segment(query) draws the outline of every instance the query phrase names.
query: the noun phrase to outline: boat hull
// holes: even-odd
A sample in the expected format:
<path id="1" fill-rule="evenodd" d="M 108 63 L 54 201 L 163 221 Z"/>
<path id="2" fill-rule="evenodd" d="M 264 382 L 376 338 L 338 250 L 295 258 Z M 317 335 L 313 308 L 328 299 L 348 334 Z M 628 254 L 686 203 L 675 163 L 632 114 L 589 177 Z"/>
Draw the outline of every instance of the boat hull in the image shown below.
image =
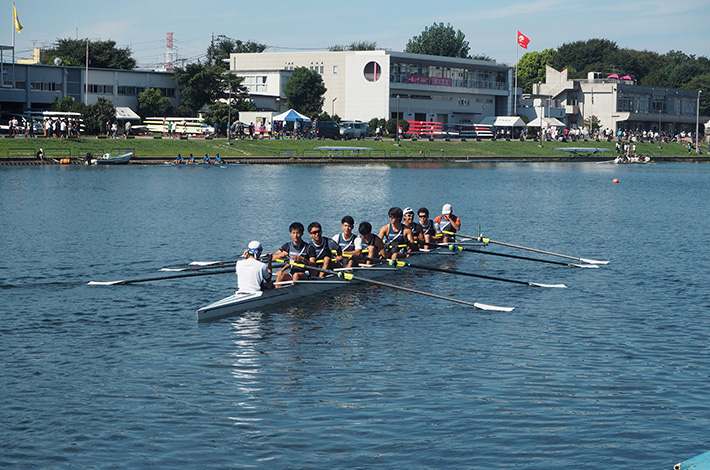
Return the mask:
<path id="1" fill-rule="evenodd" d="M 357 284 L 359 281 L 342 280 L 334 276 L 328 276 L 324 278 L 305 281 L 297 281 L 275 289 L 254 293 L 236 293 L 197 310 L 197 321 L 202 322 L 235 315 L 247 311 L 255 310 L 277 304 L 281 304 L 302 298 L 312 297 L 324 292 Z M 378 265 L 342 269 L 341 271 L 349 272 L 364 278 L 375 279 L 386 277 L 393 277 L 403 272 L 411 272 L 410 268 L 397 268 L 386 265 Z M 418 265 L 436 265 L 456 254 L 446 248 L 433 252 L 413 256 L 408 259 L 416 258 Z"/>

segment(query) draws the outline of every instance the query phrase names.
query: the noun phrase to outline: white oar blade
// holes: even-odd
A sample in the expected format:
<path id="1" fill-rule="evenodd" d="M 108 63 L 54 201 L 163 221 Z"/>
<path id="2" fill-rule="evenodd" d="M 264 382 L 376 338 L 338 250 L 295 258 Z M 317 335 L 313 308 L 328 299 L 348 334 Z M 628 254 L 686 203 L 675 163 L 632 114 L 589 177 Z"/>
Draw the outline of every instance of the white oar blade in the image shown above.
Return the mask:
<path id="1" fill-rule="evenodd" d="M 120 280 L 116 281 L 92 281 L 88 282 L 88 285 L 116 285 L 121 284 L 127 282 L 124 280 Z"/>
<path id="2" fill-rule="evenodd" d="M 483 310 L 494 311 L 498 311 L 509 312 L 514 310 L 514 307 L 503 307 L 484 304 L 476 302 L 475 304 L 474 302 L 474 307 Z"/>
<path id="3" fill-rule="evenodd" d="M 212 265 L 219 264 L 222 262 L 220 261 L 193 261 L 189 263 L 189 265 L 194 266 L 207 266 Z"/>
<path id="4" fill-rule="evenodd" d="M 531 282 L 528 284 L 535 287 L 556 288 L 566 288 L 568 287 L 564 284 L 547 284 Z"/>
<path id="5" fill-rule="evenodd" d="M 599 266 L 595 264 L 583 264 L 569 263 L 569 266 L 581 268 L 599 268 Z"/>
<path id="6" fill-rule="evenodd" d="M 590 259 L 580 258 L 580 261 L 591 264 L 598 265 L 605 265 L 609 263 L 609 261 L 600 260 L 596 260 Z"/>
<path id="7" fill-rule="evenodd" d="M 170 268 L 164 267 L 158 270 L 158 271 L 177 272 L 181 272 L 186 270 L 188 269 L 182 268 Z"/>

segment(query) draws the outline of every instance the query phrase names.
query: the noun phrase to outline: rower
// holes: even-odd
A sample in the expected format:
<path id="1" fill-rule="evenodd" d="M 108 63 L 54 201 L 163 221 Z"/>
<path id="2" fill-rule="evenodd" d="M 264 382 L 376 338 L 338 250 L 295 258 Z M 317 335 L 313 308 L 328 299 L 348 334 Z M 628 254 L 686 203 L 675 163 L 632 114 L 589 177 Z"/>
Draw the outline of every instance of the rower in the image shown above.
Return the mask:
<path id="1" fill-rule="evenodd" d="M 386 258 L 385 246 L 382 241 L 378 236 L 371 233 L 372 227 L 369 222 L 364 221 L 360 223 L 358 228 L 361 251 L 365 257 L 377 259 Z M 371 265 L 371 260 L 366 263 Z"/>
<path id="2" fill-rule="evenodd" d="M 304 231 L 304 226 L 298 222 L 294 222 L 289 227 L 290 236 L 292 241 L 283 245 L 277 252 L 272 255 L 272 260 L 286 257 L 290 260 L 302 264 L 316 266 L 315 251 L 313 246 L 307 243 L 302 239 Z M 292 266 L 288 263 L 278 272 L 276 282 L 278 283 L 284 281 L 295 280 L 293 281 L 309 279 L 310 275 L 306 269 Z M 285 272 L 290 268 L 290 273 Z"/>
<path id="3" fill-rule="evenodd" d="M 412 231 L 412 236 L 416 243 L 422 244 L 425 240 L 424 241 L 423 229 L 421 225 L 414 220 L 414 212 L 412 208 L 408 207 L 403 210 L 403 225 L 408 228 Z M 411 247 L 414 250 L 418 249 L 418 244 Z"/>
<path id="4" fill-rule="evenodd" d="M 193 154 L 189 154 L 188 163 L 189 164 L 195 164 L 195 156 L 194 158 Z"/>
<path id="5" fill-rule="evenodd" d="M 217 153 L 215 158 L 215 162 L 216 164 L 220 164 L 224 163 L 224 162 L 220 156 L 219 153 Z"/>
<path id="6" fill-rule="evenodd" d="M 434 236 L 436 235 L 436 231 L 434 223 L 429 217 L 429 210 L 425 207 L 421 207 L 417 212 L 420 226 L 422 227 L 422 235 L 426 246 L 434 242 Z"/>
<path id="7" fill-rule="evenodd" d="M 350 216 L 344 216 L 341 221 L 342 233 L 337 234 L 332 238 L 339 246 L 341 251 L 337 258 L 338 262 L 348 267 L 353 266 L 353 261 L 351 257 L 346 263 L 343 260 L 342 254 L 353 255 L 360 255 L 360 251 L 356 245 L 357 238 L 352 231 L 354 227 L 354 219 Z"/>
<path id="8" fill-rule="evenodd" d="M 204 164 L 210 164 L 211 162 L 211 160 L 207 153 L 206 153 L 202 160 Z"/>
<path id="9" fill-rule="evenodd" d="M 176 159 L 173 162 L 173 164 L 184 164 L 185 162 L 184 158 L 180 155 L 182 154 L 178 154 Z"/>
<path id="10" fill-rule="evenodd" d="M 390 223 L 382 226 L 379 232 L 379 236 L 385 245 L 386 257 L 393 259 L 402 258 L 406 257 L 406 252 L 409 251 L 409 247 L 413 245 L 414 241 L 411 230 L 402 224 L 403 210 L 398 207 L 392 207 L 388 212 Z"/>
<path id="11" fill-rule="evenodd" d="M 315 251 L 316 264 L 322 264 L 321 268 L 326 269 L 333 269 L 336 262 L 333 258 L 338 256 L 342 257 L 342 251 L 337 243 L 333 240 L 322 235 L 322 228 L 319 222 L 312 222 L 308 227 L 308 232 L 312 239 L 311 244 Z M 319 277 L 325 277 L 326 273 L 321 271 L 319 273 Z"/>
<path id="12" fill-rule="evenodd" d="M 242 260 L 237 261 L 236 266 L 236 270 L 238 285 L 237 293 L 244 294 L 254 293 L 274 288 L 271 279 L 271 258 L 268 254 L 268 264 L 259 260 L 262 253 L 262 244 L 258 241 L 252 241 L 244 251 Z"/>
<path id="13" fill-rule="evenodd" d="M 437 229 L 437 235 L 443 235 L 443 242 L 448 243 L 455 242 L 455 238 L 452 234 L 460 230 L 461 222 L 459 218 L 452 213 L 452 205 L 447 203 L 442 206 L 442 214 L 438 216 L 434 219 L 435 226 Z"/>

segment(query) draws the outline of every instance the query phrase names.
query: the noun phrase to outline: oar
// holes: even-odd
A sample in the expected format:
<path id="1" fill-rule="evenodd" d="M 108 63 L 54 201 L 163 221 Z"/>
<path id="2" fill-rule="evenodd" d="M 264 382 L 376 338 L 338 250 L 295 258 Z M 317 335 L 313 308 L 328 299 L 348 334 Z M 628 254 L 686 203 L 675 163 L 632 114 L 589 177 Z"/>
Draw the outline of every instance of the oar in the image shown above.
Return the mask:
<path id="1" fill-rule="evenodd" d="M 580 261 L 585 263 L 601 265 L 608 264 L 610 261 L 588 259 L 561 254 L 523 246 L 497 241 L 482 237 L 475 237 L 459 233 L 445 232 L 444 233 L 452 235 L 456 235 L 464 238 L 481 241 L 485 243 L 497 244 L 503 246 L 535 252 Z"/>
<path id="2" fill-rule="evenodd" d="M 370 260 L 399 267 L 409 267 L 417 269 L 460 275 L 498 281 L 506 282 L 535 287 L 562 288 L 566 288 L 566 284 L 547 284 L 525 281 L 516 280 L 477 274 L 450 269 L 433 267 L 414 264 L 413 263 L 397 260 L 388 260 L 374 259 L 357 256 L 353 258 L 364 260 Z"/>
<path id="3" fill-rule="evenodd" d="M 491 252 L 475 249 L 462 247 L 458 245 L 450 244 L 449 247 L 452 251 L 460 251 L 476 253 L 485 255 L 503 257 L 538 262 L 557 265 L 581 268 L 597 268 L 600 266 L 593 264 L 583 264 L 569 263 L 547 260 L 516 255 L 500 253 Z"/>
<path id="4" fill-rule="evenodd" d="M 405 287 L 367 278 L 360 277 L 344 271 L 334 271 L 303 264 L 290 262 L 292 266 L 323 272 L 348 280 L 353 280 L 382 286 L 394 289 L 427 296 L 471 306 L 483 310 L 503 311 L 508 312 L 512 311 L 515 307 L 502 307 L 484 304 L 476 302 L 474 303 L 440 295 Z"/>
<path id="5" fill-rule="evenodd" d="M 197 271 L 207 269 L 212 269 L 227 266 L 233 267 L 239 261 L 244 258 L 238 260 L 220 261 L 194 261 L 190 262 L 187 266 L 174 268 L 170 267 L 164 267 L 159 269 L 159 271 L 177 272 L 188 271 Z M 266 255 L 264 255 L 259 259 L 266 262 L 267 258 Z"/>
<path id="6" fill-rule="evenodd" d="M 203 276 L 220 274 L 235 273 L 235 269 L 229 269 L 229 270 L 189 273 L 181 274 L 177 274 L 169 276 L 155 277 L 128 280 L 106 281 L 92 281 L 88 282 L 88 285 L 118 285 L 131 284 L 145 282 L 165 280 L 172 279 L 190 277 Z"/>

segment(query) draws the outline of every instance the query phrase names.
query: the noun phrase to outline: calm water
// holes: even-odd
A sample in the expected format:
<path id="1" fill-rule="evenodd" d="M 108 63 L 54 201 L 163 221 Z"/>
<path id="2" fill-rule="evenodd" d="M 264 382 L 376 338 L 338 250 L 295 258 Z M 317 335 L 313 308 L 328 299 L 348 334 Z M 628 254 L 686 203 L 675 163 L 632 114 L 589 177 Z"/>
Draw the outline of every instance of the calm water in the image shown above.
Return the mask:
<path id="1" fill-rule="evenodd" d="M 134 166 L 119 168 L 60 167 L 0 168 L 0 286 L 2 323 L 0 327 L 0 468 L 565 468 L 662 469 L 710 449 L 710 288 L 710 209 L 710 165 L 672 164 L 616 166 L 605 164 L 480 164 L 443 167 L 251 166 L 185 168 Z M 86 286 L 87 281 L 151 277 L 157 268 L 199 260 L 233 259 L 255 237 L 272 249 L 288 240 L 289 222 L 320 220 L 329 235 L 337 232 L 343 214 L 382 225 L 389 206 L 428 206 L 435 215 L 445 201 L 463 218 L 463 234 L 481 232 L 492 239 L 613 262 L 602 269 L 578 269 L 469 254 L 458 256 L 449 267 L 498 277 L 569 285 L 569 289 L 543 289 L 447 275 L 414 273 L 396 282 L 462 299 L 516 307 L 512 313 L 489 313 L 416 295 L 367 287 L 205 324 L 196 324 L 195 309 L 228 294 L 236 284 L 233 274 L 110 287 Z"/>

